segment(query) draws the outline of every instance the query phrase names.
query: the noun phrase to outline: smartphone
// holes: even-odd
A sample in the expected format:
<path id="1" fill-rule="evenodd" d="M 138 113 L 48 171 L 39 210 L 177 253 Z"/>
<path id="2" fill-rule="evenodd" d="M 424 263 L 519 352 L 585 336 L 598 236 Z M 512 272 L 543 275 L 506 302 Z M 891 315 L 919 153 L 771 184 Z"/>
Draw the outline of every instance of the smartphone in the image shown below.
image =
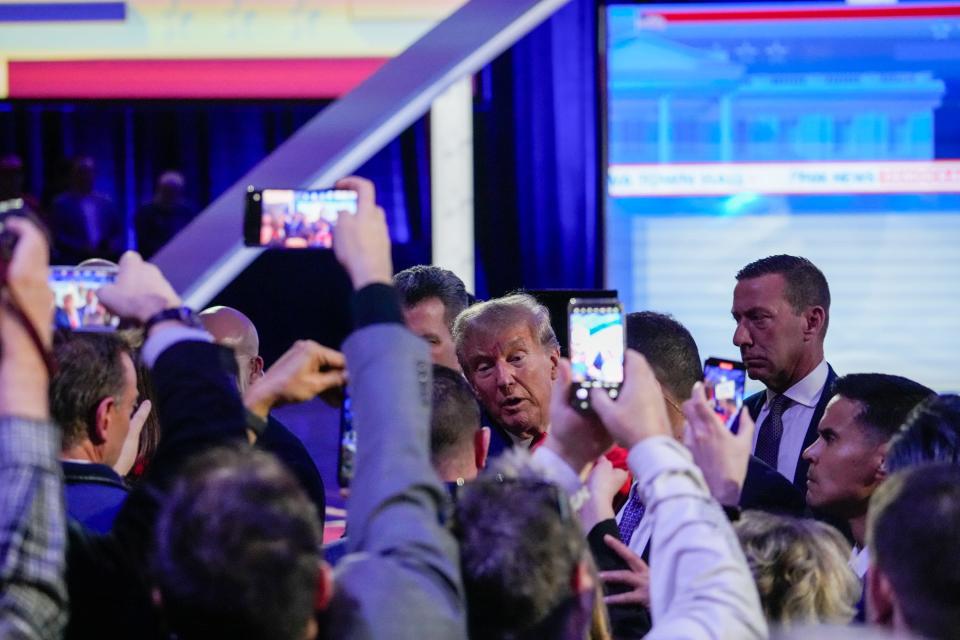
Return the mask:
<path id="1" fill-rule="evenodd" d="M 625 323 L 622 304 L 617 299 L 572 298 L 568 306 L 569 347 L 572 375 L 571 395 L 570 402 L 574 408 L 583 411 L 590 411 L 589 393 L 592 388 L 604 389 L 612 399 L 617 397 L 624 379 Z"/>
<path id="2" fill-rule="evenodd" d="M 110 314 L 98 299 L 97 293 L 104 284 L 112 283 L 116 280 L 117 268 L 112 266 L 80 267 L 66 266 L 51 266 L 49 284 L 55 298 L 54 328 L 93 331 L 108 331 L 115 330 L 119 323 L 119 318 Z"/>
<path id="3" fill-rule="evenodd" d="M 246 246 L 294 249 L 320 248 L 327 249 L 332 248 L 333 232 L 339 211 L 345 211 L 356 214 L 358 205 L 357 191 L 338 189 L 310 190 L 286 189 L 266 189 L 258 190 L 248 186 L 244 223 L 244 238 Z"/>
<path id="4" fill-rule="evenodd" d="M 354 475 L 357 446 L 356 433 L 353 428 L 353 420 L 350 395 L 345 391 L 343 402 L 341 406 L 339 438 L 338 471 L 338 483 L 341 488 L 348 488 Z"/>
<path id="5" fill-rule="evenodd" d="M 745 366 L 741 362 L 712 357 L 705 360 L 704 373 L 705 389 L 708 401 L 712 404 L 714 410 L 724 421 L 728 429 L 736 433 L 739 426 L 738 422 L 741 409 L 743 405 L 746 376 Z"/>

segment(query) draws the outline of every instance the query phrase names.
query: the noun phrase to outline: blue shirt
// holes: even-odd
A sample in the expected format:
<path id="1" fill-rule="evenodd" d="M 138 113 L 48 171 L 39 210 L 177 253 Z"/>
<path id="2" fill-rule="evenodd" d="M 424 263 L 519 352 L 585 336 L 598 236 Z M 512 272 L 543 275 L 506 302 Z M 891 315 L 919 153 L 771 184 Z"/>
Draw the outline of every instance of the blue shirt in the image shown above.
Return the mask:
<path id="1" fill-rule="evenodd" d="M 114 520 L 127 496 L 128 490 L 122 478 L 110 467 L 105 464 L 61 461 L 64 474 L 66 507 L 68 516 L 84 525 L 91 530 L 100 533 L 109 533 L 112 528 Z"/>

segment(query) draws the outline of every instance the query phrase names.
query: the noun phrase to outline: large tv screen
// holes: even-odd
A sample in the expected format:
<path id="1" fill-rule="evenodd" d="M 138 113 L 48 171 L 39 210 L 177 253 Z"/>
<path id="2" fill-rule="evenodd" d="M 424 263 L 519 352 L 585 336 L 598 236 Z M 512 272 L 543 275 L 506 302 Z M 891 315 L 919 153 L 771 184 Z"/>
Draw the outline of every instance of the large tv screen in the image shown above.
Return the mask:
<path id="1" fill-rule="evenodd" d="M 906 375 L 942 391 L 960 390 L 956 370 L 960 346 L 960 2 L 889 3 L 610 3 L 605 6 L 604 45 L 607 183 L 605 209 L 607 287 L 618 289 L 627 309 L 670 312 L 693 332 L 703 356 L 737 357 L 730 311 L 736 271 L 756 258 L 781 253 L 807 256 L 825 272 L 833 293 L 826 357 L 840 373 L 875 371 Z"/>

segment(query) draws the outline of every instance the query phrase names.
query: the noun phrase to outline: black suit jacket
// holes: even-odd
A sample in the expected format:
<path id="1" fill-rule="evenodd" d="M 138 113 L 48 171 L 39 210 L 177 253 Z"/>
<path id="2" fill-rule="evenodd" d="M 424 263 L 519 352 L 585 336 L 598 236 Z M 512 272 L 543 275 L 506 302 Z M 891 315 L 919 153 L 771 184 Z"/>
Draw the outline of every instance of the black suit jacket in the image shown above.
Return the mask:
<path id="1" fill-rule="evenodd" d="M 801 492 L 797 487 L 777 471 L 755 456 L 751 456 L 748 464 L 747 473 L 741 493 L 739 507 L 744 510 L 751 509 L 801 517 L 805 514 L 805 492 Z"/>
<path id="2" fill-rule="evenodd" d="M 271 415 L 267 421 L 267 426 L 257 439 L 256 446 L 275 455 L 288 469 L 296 478 L 317 508 L 317 514 L 322 528 L 325 523 L 325 487 L 321 476 L 312 458 L 300 439 L 278 420 Z"/>
<path id="3" fill-rule="evenodd" d="M 639 605 L 611 605 L 608 609 L 613 636 L 619 640 L 632 640 L 644 637 L 653 626 L 649 610 Z M 603 539 L 604 534 L 619 539 L 619 530 L 615 519 L 609 519 L 596 524 L 588 534 L 587 541 L 599 571 L 629 570 L 629 566 L 619 555 L 607 546 Z M 605 596 L 623 593 L 631 589 L 627 585 L 603 583 L 603 591 Z"/>
<path id="4" fill-rule="evenodd" d="M 502 453 L 511 449 L 515 446 L 513 440 L 505 429 L 492 419 L 488 413 L 481 408 L 481 424 L 489 428 L 491 433 L 490 442 L 488 450 L 488 461 L 495 459 L 501 455 Z M 533 448 L 542 441 L 544 434 L 541 437 L 531 442 L 531 448 Z"/>
<path id="5" fill-rule="evenodd" d="M 818 436 L 818 425 L 832 396 L 832 387 L 838 375 L 828 363 L 828 374 L 824 388 L 807 429 L 793 480 L 793 484 L 802 495 L 806 496 L 806 481 L 809 464 L 802 458 L 802 451 L 811 446 Z M 744 403 L 747 407 L 752 418 L 756 420 L 766 401 L 766 392 L 762 391 L 747 398 Z"/>
<path id="6" fill-rule="evenodd" d="M 513 441 L 504 429 L 491 420 L 485 414 L 483 415 L 484 421 L 481 423 L 489 427 L 491 433 L 490 442 L 488 450 L 488 460 L 492 460 L 498 457 L 504 452 L 512 448 L 514 445 Z"/>

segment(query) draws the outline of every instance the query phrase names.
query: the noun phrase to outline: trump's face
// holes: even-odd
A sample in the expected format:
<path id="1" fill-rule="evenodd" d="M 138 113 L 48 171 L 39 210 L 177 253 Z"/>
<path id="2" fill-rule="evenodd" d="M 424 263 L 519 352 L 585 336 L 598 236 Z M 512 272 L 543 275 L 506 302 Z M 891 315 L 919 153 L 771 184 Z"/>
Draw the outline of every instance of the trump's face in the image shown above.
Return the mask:
<path id="1" fill-rule="evenodd" d="M 556 377 L 559 360 L 559 350 L 542 346 L 533 334 L 529 323 L 520 321 L 495 330 L 476 330 L 465 340 L 463 349 L 465 373 L 486 412 L 503 427 L 518 437 L 531 437 L 547 431 L 552 383 Z"/>

